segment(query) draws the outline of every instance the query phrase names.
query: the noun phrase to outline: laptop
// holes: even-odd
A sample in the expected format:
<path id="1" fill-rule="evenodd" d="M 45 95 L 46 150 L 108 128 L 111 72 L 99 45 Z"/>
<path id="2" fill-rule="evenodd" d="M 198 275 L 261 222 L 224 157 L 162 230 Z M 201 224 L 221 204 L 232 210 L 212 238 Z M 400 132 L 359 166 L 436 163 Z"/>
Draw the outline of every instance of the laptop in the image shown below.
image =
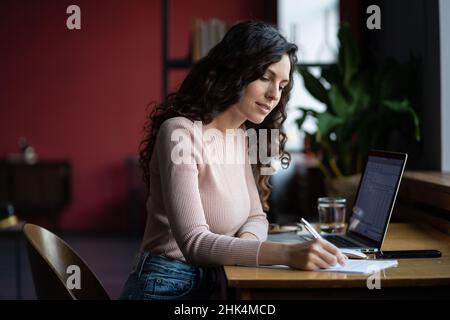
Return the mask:
<path id="1" fill-rule="evenodd" d="M 367 253 L 380 251 L 385 238 L 403 173 L 406 164 L 407 154 L 383 151 L 373 150 L 369 153 L 357 191 L 347 230 L 343 235 L 321 235 L 326 239 L 338 247 L 352 249 Z M 307 236 L 301 236 L 302 240 L 312 240 Z"/>

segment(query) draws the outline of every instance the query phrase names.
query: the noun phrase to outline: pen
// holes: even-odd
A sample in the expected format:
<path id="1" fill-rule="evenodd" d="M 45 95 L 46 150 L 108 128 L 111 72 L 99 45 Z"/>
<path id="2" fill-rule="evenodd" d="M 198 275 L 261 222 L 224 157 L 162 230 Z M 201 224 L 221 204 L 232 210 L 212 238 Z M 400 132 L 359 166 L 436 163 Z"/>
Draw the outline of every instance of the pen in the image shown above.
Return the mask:
<path id="1" fill-rule="evenodd" d="M 310 225 L 310 223 L 303 218 L 301 218 L 301 221 L 309 232 L 310 232 L 313 237 L 317 239 L 322 239 L 322 237 L 315 229 L 315 228 Z M 342 254 L 347 258 L 347 256 L 343 253 L 341 249 L 338 248 L 339 252 Z"/>
<path id="2" fill-rule="evenodd" d="M 318 239 L 322 238 L 320 234 L 310 225 L 308 221 L 307 221 L 303 218 L 301 218 L 301 221 L 314 238 Z"/>

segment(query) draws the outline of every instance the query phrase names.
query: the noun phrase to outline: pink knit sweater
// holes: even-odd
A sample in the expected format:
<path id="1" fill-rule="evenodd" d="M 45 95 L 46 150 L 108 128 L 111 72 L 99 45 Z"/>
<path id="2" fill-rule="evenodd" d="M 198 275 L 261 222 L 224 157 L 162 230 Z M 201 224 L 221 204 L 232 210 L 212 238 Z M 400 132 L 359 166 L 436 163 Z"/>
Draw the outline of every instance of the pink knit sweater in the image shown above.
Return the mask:
<path id="1" fill-rule="evenodd" d="M 248 160 L 240 164 L 217 163 L 217 161 L 204 161 L 211 155 L 207 153 L 202 157 L 206 150 L 223 150 L 225 143 L 225 135 L 200 143 L 191 143 L 198 131 L 194 131 L 194 123 L 185 117 L 176 117 L 165 121 L 159 129 L 150 165 L 150 193 L 147 203 L 147 222 L 141 250 L 199 265 L 235 265 L 258 266 L 258 253 L 261 243 L 267 239 L 268 221 L 262 208 L 255 182 Z M 192 163 L 174 163 L 173 156 L 178 153 L 181 141 L 192 145 Z M 249 232 L 257 236 L 258 240 L 238 239 L 243 232 Z M 248 146 L 244 137 L 239 137 L 242 141 L 246 155 Z M 220 151 L 214 155 L 223 160 L 224 152 Z M 177 130 L 176 141 L 172 141 L 174 129 Z"/>

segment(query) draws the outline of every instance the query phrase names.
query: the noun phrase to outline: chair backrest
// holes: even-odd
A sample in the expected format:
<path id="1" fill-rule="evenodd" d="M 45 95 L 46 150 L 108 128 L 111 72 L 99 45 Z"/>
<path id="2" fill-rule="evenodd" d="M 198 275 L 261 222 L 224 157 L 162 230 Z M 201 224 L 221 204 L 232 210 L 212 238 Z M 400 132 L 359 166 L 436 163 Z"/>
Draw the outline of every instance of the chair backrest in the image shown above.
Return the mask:
<path id="1" fill-rule="evenodd" d="M 68 244 L 51 232 L 39 226 L 32 224 L 25 224 L 24 229 L 24 233 L 27 245 L 27 249 L 35 288 L 38 299 L 49 300 L 109 300 L 110 298 L 98 279 L 88 266 Z M 79 275 L 79 287 L 77 287 L 73 277 Z"/>

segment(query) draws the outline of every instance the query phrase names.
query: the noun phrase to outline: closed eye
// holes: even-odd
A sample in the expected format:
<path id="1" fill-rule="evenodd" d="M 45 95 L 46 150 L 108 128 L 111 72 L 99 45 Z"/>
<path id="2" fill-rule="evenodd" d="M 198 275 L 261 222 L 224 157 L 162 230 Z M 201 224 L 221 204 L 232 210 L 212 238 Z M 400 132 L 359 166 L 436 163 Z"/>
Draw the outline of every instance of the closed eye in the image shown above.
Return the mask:
<path id="1" fill-rule="evenodd" d="M 270 81 L 272 80 L 264 76 L 263 75 L 260 79 L 260 80 L 265 82 Z M 279 89 L 281 91 L 282 91 L 287 87 L 285 86 L 280 86 Z"/>

